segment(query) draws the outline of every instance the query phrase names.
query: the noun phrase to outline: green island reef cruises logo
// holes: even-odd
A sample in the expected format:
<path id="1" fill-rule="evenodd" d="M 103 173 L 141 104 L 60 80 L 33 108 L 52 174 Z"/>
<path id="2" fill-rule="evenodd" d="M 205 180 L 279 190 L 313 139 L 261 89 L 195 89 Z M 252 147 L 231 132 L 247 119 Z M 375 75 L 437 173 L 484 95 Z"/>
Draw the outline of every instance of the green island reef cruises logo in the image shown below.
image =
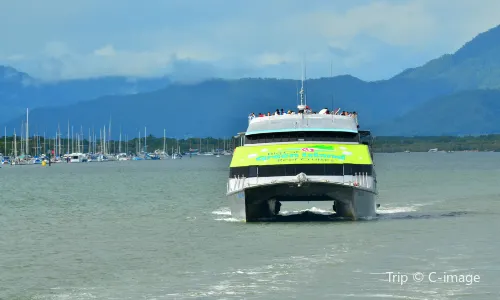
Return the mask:
<path id="1" fill-rule="evenodd" d="M 347 156 L 351 156 L 352 154 L 347 147 L 340 146 L 336 147 L 329 145 L 304 145 L 304 147 L 286 147 L 281 148 L 276 146 L 260 149 L 259 153 L 253 153 L 248 155 L 248 159 L 253 159 L 260 163 L 284 163 L 305 162 L 328 163 L 341 163 L 345 161 Z"/>

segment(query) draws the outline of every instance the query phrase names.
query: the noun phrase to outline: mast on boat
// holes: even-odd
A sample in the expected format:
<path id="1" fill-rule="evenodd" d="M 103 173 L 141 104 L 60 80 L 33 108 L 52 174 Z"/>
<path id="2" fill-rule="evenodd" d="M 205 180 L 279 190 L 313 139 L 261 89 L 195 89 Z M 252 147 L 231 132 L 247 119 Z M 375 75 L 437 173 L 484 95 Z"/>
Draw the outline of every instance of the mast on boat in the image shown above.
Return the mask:
<path id="1" fill-rule="evenodd" d="M 111 154 L 111 132 L 112 118 L 110 114 L 109 126 L 108 131 L 108 137 L 107 152 L 108 150 Z"/>
<path id="2" fill-rule="evenodd" d="M 58 142 L 59 146 L 59 149 L 58 153 L 60 157 L 61 154 L 62 147 L 61 142 L 61 137 L 60 126 L 58 122 L 58 134 L 59 144 Z"/>
<path id="3" fill-rule="evenodd" d="M 14 134 L 13 132 L 14 142 L 14 158 L 17 158 L 17 146 L 16 131 L 14 127 Z"/>
<path id="4" fill-rule="evenodd" d="M 79 137 L 80 144 L 79 153 L 83 153 L 84 151 L 84 139 L 83 126 L 81 125 Z"/>
<path id="5" fill-rule="evenodd" d="M 304 84 L 306 75 L 306 71 L 305 64 L 303 61 L 302 66 L 303 71 L 302 75 L 301 84 L 301 88 L 299 92 L 300 99 L 300 103 L 298 106 L 299 111 L 304 111 L 307 106 L 307 101 L 304 88 Z"/>
<path id="6" fill-rule="evenodd" d="M 139 129 L 139 131 L 138 146 L 138 153 L 141 153 L 141 133 Z"/>
<path id="7" fill-rule="evenodd" d="M 121 145 L 122 139 L 121 141 L 122 135 L 122 131 L 120 126 L 119 142 L 119 151 L 117 152 L 122 153 Z"/>
<path id="8" fill-rule="evenodd" d="M 163 153 L 166 154 L 166 129 L 164 129 L 163 145 Z"/>
<path id="9" fill-rule="evenodd" d="M 103 143 L 102 136 L 103 136 L 102 132 L 102 128 L 99 128 L 99 150 L 100 154 L 104 154 L 103 149 Z"/>
<path id="10" fill-rule="evenodd" d="M 29 110 L 27 107 L 26 114 L 26 129 L 25 144 L 26 142 L 25 150 L 25 154 L 28 155 L 29 155 Z"/>
<path id="11" fill-rule="evenodd" d="M 21 125 L 21 129 L 20 144 L 21 150 L 20 148 L 20 153 L 21 155 L 25 154 L 24 149 L 23 137 L 24 131 L 24 120 Z"/>
<path id="12" fill-rule="evenodd" d="M 106 127 L 104 124 L 103 135 L 103 154 L 106 155 L 107 153 L 107 146 L 106 131 Z"/>
<path id="13" fill-rule="evenodd" d="M 89 136 L 88 143 L 88 153 L 91 153 L 92 152 L 91 148 L 92 150 L 92 141 L 91 130 L 89 126 L 88 131 L 88 138 Z"/>
<path id="14" fill-rule="evenodd" d="M 69 155 L 70 149 L 70 122 L 68 118 L 67 139 L 67 146 L 66 153 L 68 153 Z"/>

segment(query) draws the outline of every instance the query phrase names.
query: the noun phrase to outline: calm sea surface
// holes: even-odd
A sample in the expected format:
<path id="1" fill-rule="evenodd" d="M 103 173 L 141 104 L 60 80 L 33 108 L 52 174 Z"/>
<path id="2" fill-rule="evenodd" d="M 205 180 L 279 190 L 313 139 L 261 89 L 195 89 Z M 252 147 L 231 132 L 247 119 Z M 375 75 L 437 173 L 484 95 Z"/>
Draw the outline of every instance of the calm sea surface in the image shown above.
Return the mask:
<path id="1" fill-rule="evenodd" d="M 57 164 L 50 167 L 32 166 L 3 166 L 0 171 L 0 299 L 229 299 L 233 298 L 262 299 L 493 299 L 500 299 L 500 155 L 496 153 L 403 153 L 375 155 L 379 185 L 380 216 L 375 220 L 355 222 L 318 222 L 245 224 L 232 219 L 224 199 L 230 157 L 197 157 L 163 161 L 141 161 L 75 164 Z M 309 203 L 313 211 L 321 212 L 320 205 Z"/>

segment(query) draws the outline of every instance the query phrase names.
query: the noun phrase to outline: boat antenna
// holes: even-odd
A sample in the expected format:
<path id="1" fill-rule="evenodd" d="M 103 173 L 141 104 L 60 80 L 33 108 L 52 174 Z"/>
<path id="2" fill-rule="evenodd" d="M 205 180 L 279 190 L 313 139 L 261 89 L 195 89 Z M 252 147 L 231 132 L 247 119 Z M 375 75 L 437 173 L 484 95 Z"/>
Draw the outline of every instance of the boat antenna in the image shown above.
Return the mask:
<path id="1" fill-rule="evenodd" d="M 330 68 L 330 80 L 334 79 L 333 78 L 333 61 L 331 61 Z M 332 102 L 332 108 L 330 109 L 334 110 L 335 109 L 334 106 L 334 97 L 333 88 L 332 90 L 331 100 Z"/>
<path id="2" fill-rule="evenodd" d="M 304 87 L 305 75 L 305 71 L 304 60 L 302 63 L 302 71 L 301 88 L 299 93 L 300 97 L 300 105 L 298 105 L 299 112 L 301 110 L 304 110 L 306 106 L 305 103 L 305 96 Z"/>

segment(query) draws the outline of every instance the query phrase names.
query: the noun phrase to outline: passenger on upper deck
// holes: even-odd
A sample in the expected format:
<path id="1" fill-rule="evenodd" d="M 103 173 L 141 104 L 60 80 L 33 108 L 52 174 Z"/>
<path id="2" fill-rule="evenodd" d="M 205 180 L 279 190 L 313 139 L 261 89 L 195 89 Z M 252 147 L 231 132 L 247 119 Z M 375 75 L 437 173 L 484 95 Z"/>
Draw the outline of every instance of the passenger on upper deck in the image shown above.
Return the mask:
<path id="1" fill-rule="evenodd" d="M 253 120 L 256 116 L 255 115 L 252 111 L 251 115 L 250 113 L 248 119 L 249 117 L 249 121 Z"/>
<path id="2" fill-rule="evenodd" d="M 298 110 L 297 114 L 328 114 L 339 115 L 340 108 L 331 111 L 326 107 L 318 112 L 313 112 L 309 106 L 305 106 L 307 107 L 303 110 Z M 285 113 L 284 109 L 276 109 L 276 111 L 272 114 L 269 112 L 265 115 L 261 113 L 258 114 L 258 117 L 284 115 L 292 115 L 296 114 L 293 110 L 289 110 Z M 356 122 L 357 128 L 359 128 L 357 111 L 352 112 L 342 111 L 341 116 L 348 116 L 354 118 L 355 122 Z M 253 120 L 257 116 L 252 112 L 249 116 L 249 121 Z"/>

